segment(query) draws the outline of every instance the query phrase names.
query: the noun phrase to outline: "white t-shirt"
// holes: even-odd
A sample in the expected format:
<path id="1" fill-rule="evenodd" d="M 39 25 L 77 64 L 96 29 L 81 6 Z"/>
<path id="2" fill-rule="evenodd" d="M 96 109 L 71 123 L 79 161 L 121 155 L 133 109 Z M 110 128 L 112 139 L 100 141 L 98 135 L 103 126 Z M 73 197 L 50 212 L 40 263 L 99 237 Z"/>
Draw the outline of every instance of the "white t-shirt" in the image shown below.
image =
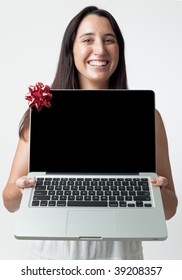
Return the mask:
<path id="1" fill-rule="evenodd" d="M 38 259 L 57 260 L 118 260 L 139 260 L 143 259 L 143 254 L 142 243 L 139 241 L 29 241 L 29 243 L 24 255 L 24 259 L 29 259 L 34 260 Z"/>

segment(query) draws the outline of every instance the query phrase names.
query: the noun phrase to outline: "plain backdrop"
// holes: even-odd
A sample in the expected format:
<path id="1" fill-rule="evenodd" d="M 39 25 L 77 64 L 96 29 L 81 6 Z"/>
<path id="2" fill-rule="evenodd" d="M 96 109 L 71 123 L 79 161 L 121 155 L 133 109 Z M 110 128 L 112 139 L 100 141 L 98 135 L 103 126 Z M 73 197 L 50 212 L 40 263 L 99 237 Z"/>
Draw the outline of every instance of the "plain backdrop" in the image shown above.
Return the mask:
<path id="1" fill-rule="evenodd" d="M 173 260 L 182 258 L 182 208 L 181 204 L 182 192 L 182 144 L 182 34 L 182 2 L 174 0 L 89 0 L 69 0 L 65 1 L 55 0 L 48 1 L 40 0 L 0 0 L 0 133 L 0 192 L 2 192 L 8 178 L 18 139 L 18 127 L 20 119 L 27 107 L 27 102 L 24 98 L 30 84 L 34 84 L 39 81 L 51 85 L 56 70 L 63 33 L 67 25 L 74 15 L 87 5 L 96 5 L 110 11 L 117 21 L 125 38 L 126 50 L 126 58 L 129 87 L 133 89 L 153 89 L 156 94 L 156 106 L 163 118 L 168 137 L 169 150 L 174 180 L 179 202 L 178 210 L 175 216 L 167 222 L 169 236 L 166 241 L 158 242 L 143 242 L 145 259 L 166 259 Z M 28 241 L 17 241 L 13 236 L 17 213 L 10 213 L 4 208 L 1 195 L 0 200 L 0 260 L 21 259 L 23 250 Z"/>

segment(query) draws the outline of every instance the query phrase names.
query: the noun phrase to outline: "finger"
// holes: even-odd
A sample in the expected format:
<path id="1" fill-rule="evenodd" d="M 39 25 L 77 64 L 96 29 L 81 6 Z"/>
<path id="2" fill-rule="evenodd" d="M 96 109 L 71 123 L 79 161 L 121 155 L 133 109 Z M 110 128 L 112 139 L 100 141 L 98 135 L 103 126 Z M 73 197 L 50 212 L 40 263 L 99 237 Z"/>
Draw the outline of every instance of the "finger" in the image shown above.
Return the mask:
<path id="1" fill-rule="evenodd" d="M 16 180 L 16 186 L 20 188 L 32 187 L 35 183 L 35 178 L 28 178 L 25 176 L 23 177 L 22 177 Z"/>
<path id="2" fill-rule="evenodd" d="M 165 187 L 167 186 L 168 182 L 167 178 L 160 176 L 156 178 L 152 178 L 151 181 L 151 183 L 156 186 Z"/>

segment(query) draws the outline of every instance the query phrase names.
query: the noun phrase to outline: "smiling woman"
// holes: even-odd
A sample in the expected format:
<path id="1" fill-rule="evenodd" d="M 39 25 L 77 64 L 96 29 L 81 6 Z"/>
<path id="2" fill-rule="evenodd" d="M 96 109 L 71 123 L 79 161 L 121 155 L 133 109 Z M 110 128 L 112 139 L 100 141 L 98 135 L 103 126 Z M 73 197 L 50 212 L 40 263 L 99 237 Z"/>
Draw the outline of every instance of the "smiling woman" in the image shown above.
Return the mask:
<path id="1" fill-rule="evenodd" d="M 56 89 L 100 89 L 104 88 L 109 89 L 127 89 L 127 80 L 124 50 L 124 42 L 123 37 L 117 23 L 111 14 L 107 11 L 91 6 L 80 11 L 70 22 L 65 32 L 62 43 L 61 51 L 56 74 L 53 82 L 51 88 Z M 27 250 L 26 259 L 143 259 L 142 243 L 137 240 L 125 240 L 123 241 L 39 241 L 31 244 Z M 20 205 L 23 188 L 32 187 L 35 183 L 35 179 L 27 179 L 28 167 L 29 127 L 29 110 L 27 110 L 20 124 L 19 136 L 20 137 L 9 177 L 3 193 L 4 205 L 11 212 L 16 211 Z M 170 165 L 166 133 L 160 114 L 156 111 L 157 174 L 161 175 L 152 182 L 156 187 L 161 187 L 161 192 L 166 219 L 170 219 L 175 214 L 177 206 L 177 202 Z M 60 148 L 61 146 L 61 137 L 60 139 Z"/>
<path id="2" fill-rule="evenodd" d="M 89 88 L 95 89 L 93 88 L 102 89 L 109 88 L 109 80 L 111 76 L 115 70 L 118 64 L 119 56 L 119 49 L 116 36 L 108 19 L 104 17 L 99 17 L 96 15 L 90 15 L 83 19 L 79 26 L 74 43 L 73 48 L 74 63 L 78 71 L 78 75 L 80 83 L 80 87 L 84 89 Z"/>
<path id="3" fill-rule="evenodd" d="M 90 66 L 90 72 L 94 64 L 102 64 L 104 69 L 100 71 L 102 68 L 95 67 L 95 72 L 107 73 L 103 81 L 97 85 L 100 87 L 118 89 L 127 89 L 127 80 L 125 60 L 124 49 L 124 40 L 120 29 L 114 17 L 108 12 L 93 6 L 91 6 L 83 9 L 71 20 L 66 29 L 64 34 L 57 71 L 51 88 L 76 88 L 74 89 L 82 88 L 80 77 L 81 73 L 84 77 L 83 72 Z M 89 87 L 99 88 L 90 79 Z M 105 68 L 103 64 L 107 64 Z M 92 76 L 94 71 L 92 71 Z M 96 81 L 98 81 L 98 77 Z"/>

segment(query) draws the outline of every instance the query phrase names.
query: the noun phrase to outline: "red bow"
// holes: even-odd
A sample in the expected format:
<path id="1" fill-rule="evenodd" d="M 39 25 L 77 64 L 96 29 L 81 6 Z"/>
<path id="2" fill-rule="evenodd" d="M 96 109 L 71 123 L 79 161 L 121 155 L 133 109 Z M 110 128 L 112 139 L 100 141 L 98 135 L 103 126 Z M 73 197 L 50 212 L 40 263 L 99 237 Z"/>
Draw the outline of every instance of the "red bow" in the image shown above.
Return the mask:
<path id="1" fill-rule="evenodd" d="M 42 106 L 50 107 L 51 105 L 50 101 L 52 98 L 52 94 L 48 91 L 50 91 L 50 87 L 47 85 L 42 84 L 44 83 L 39 82 L 34 86 L 30 85 L 29 88 L 29 92 L 26 94 L 25 99 L 29 101 L 29 107 L 31 108 L 35 106 L 39 112 L 40 110 L 41 112 Z"/>

